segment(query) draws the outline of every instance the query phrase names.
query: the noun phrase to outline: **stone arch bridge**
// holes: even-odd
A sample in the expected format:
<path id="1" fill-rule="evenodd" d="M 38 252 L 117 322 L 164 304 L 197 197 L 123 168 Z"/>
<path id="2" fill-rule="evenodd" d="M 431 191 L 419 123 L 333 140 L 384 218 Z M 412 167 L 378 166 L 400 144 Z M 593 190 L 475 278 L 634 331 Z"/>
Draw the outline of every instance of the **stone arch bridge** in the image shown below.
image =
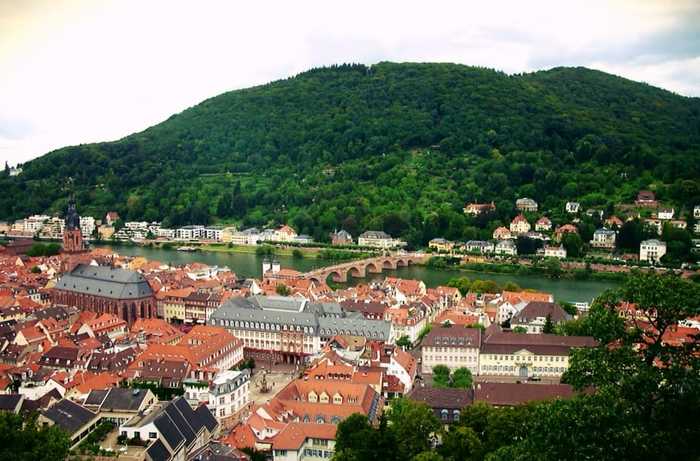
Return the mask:
<path id="1" fill-rule="evenodd" d="M 347 282 L 349 276 L 357 278 L 362 278 L 366 277 L 368 273 L 380 273 L 385 270 L 394 270 L 400 267 L 404 267 L 418 263 L 423 262 L 426 256 L 421 254 L 404 254 L 400 255 L 392 255 L 376 257 L 360 260 L 325 267 L 304 273 L 304 278 L 320 282 L 325 282 L 328 277 L 332 277 L 333 282 Z"/>

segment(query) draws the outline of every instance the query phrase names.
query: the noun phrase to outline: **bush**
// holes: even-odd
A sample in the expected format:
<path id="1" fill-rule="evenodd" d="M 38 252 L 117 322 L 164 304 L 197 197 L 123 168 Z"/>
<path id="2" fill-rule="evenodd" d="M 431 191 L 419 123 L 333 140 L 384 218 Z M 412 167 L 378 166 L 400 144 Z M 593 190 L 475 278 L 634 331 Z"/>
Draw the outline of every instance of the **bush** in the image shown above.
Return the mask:
<path id="1" fill-rule="evenodd" d="M 275 254 L 275 249 L 273 246 L 269 245 L 261 245 L 256 247 L 255 254 L 259 256 L 271 256 Z"/>
<path id="2" fill-rule="evenodd" d="M 59 244 L 55 243 L 44 244 L 40 243 L 34 243 L 27 252 L 27 256 L 34 257 L 41 257 L 57 255 L 60 251 L 61 247 Z"/>

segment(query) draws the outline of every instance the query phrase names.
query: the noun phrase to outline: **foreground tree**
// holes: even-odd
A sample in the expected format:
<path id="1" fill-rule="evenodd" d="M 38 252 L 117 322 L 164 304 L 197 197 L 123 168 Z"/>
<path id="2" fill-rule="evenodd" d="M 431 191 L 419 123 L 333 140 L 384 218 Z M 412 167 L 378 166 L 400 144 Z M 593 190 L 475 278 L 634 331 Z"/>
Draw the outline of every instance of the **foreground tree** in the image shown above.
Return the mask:
<path id="1" fill-rule="evenodd" d="M 70 439 L 62 430 L 55 426 L 39 428 L 36 423 L 36 417 L 31 417 L 25 422 L 21 416 L 10 413 L 0 412 L 0 459 L 5 460 L 28 461 L 63 461 L 68 455 L 70 444 Z"/>
<path id="2" fill-rule="evenodd" d="M 401 398 L 393 400 L 387 414 L 390 431 L 394 435 L 397 446 L 398 459 L 405 460 L 412 458 L 420 453 L 431 450 L 433 438 L 440 433 L 441 425 L 431 409 L 427 405 L 409 400 L 405 398 Z"/>
<path id="3" fill-rule="evenodd" d="M 604 426 L 593 423 L 599 436 L 590 442 L 600 447 L 601 459 L 613 459 L 614 444 L 623 444 L 641 457 L 660 459 L 697 459 L 699 451 L 691 441 L 700 437 L 700 360 L 700 335 L 686 336 L 684 330 L 678 330 L 678 321 L 700 314 L 700 286 L 672 275 L 658 275 L 651 273 L 633 274 L 621 288 L 601 298 L 592 309 L 590 314 L 579 326 L 580 330 L 593 335 L 599 342 L 599 347 L 577 350 L 572 353 L 571 366 L 562 379 L 581 390 L 593 386 L 598 390 L 595 395 L 575 400 L 567 411 L 572 415 L 595 414 L 608 415 L 609 423 Z M 609 427 L 617 427 L 616 437 L 605 438 L 599 432 Z M 628 320 L 623 322 L 618 313 L 622 309 Z"/>
<path id="4" fill-rule="evenodd" d="M 370 425 L 366 416 L 362 414 L 357 413 L 350 416 L 338 424 L 336 439 L 334 461 L 350 461 L 377 460 L 384 459 L 382 451 L 382 444 L 379 439 L 379 433 Z"/>

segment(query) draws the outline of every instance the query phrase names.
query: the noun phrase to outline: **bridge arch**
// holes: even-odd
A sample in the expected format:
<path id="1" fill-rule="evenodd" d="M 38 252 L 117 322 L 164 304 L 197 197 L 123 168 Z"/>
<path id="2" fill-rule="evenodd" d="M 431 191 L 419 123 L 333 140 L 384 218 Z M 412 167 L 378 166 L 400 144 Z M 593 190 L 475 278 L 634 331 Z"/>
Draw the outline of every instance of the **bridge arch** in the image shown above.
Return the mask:
<path id="1" fill-rule="evenodd" d="M 332 281 L 337 282 L 346 282 L 347 280 L 347 271 L 346 271 L 339 269 L 334 269 L 330 271 L 329 271 L 326 276 L 326 280 L 330 277 Z"/>
<path id="2" fill-rule="evenodd" d="M 365 267 L 365 271 L 371 273 L 381 273 L 383 269 L 382 263 L 373 261 L 368 263 Z"/>
<path id="3" fill-rule="evenodd" d="M 361 278 L 365 277 L 366 273 L 366 266 L 351 266 L 347 271 L 347 276 L 358 278 Z"/>

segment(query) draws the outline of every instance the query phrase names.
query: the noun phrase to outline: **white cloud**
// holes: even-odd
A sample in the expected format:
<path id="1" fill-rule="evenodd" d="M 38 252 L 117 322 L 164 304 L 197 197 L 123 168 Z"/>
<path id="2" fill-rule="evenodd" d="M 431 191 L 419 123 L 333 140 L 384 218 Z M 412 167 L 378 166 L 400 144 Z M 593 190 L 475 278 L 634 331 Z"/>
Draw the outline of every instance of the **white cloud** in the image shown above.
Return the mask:
<path id="1" fill-rule="evenodd" d="M 21 162 L 63 145 L 114 139 L 141 130 L 193 104 L 227 90 L 259 84 L 298 73 L 311 67 L 343 62 L 414 61 L 448 61 L 496 68 L 509 72 L 520 72 L 561 65 L 580 65 L 598 68 L 688 95 L 700 95 L 698 22 L 700 9 L 694 1 L 599 2 L 587 1 L 501 1 L 479 2 L 357 1 L 344 3 L 323 1 L 196 2 L 117 0 L 104 2 L 4 0 L 0 5 L 0 123 L 0 161 Z"/>

